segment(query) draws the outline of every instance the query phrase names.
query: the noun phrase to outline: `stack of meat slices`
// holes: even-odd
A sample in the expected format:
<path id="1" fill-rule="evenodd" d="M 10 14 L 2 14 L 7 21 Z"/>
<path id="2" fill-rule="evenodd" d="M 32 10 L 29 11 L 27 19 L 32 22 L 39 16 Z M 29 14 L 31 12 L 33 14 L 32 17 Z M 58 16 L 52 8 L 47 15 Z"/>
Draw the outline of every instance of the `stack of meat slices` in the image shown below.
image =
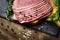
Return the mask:
<path id="1" fill-rule="evenodd" d="M 15 16 L 17 20 L 21 23 L 26 23 L 33 22 L 35 20 L 44 18 L 48 16 L 48 14 L 49 16 L 52 9 L 51 5 L 49 1 L 50 0 L 14 0 L 12 8 Z"/>

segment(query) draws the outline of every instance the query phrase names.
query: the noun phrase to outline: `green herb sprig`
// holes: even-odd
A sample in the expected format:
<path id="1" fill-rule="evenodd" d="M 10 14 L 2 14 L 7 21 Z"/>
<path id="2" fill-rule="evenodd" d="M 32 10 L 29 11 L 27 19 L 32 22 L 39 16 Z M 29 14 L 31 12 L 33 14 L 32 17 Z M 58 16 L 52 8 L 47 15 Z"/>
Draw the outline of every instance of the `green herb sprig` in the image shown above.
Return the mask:
<path id="1" fill-rule="evenodd" d="M 11 10 L 12 12 L 12 8 L 13 0 L 7 0 L 8 2 L 8 6 L 5 12 L 6 12 L 6 19 L 9 19 L 10 15 Z"/>

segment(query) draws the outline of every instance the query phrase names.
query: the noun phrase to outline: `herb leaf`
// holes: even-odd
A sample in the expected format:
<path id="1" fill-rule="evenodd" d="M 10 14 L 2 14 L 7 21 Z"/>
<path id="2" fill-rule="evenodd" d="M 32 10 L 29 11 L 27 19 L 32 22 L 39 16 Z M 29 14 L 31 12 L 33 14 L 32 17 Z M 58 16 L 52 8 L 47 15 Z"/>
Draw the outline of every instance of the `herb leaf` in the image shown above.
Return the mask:
<path id="1" fill-rule="evenodd" d="M 8 2 L 8 6 L 5 12 L 6 14 L 6 19 L 9 19 L 10 13 L 12 10 L 12 8 L 13 0 L 7 0 Z"/>

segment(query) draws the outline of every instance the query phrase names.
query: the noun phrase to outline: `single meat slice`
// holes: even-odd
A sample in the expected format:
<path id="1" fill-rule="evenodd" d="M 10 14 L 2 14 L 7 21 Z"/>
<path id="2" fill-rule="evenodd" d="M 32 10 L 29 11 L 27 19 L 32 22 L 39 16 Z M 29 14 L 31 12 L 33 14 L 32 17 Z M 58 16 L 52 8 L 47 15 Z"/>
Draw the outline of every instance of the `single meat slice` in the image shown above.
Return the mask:
<path id="1" fill-rule="evenodd" d="M 17 19 L 20 23 L 27 23 L 31 22 L 35 20 L 44 18 L 49 15 L 52 9 L 52 8 L 48 0 L 14 0 L 14 2 L 12 8 L 15 15 Z"/>

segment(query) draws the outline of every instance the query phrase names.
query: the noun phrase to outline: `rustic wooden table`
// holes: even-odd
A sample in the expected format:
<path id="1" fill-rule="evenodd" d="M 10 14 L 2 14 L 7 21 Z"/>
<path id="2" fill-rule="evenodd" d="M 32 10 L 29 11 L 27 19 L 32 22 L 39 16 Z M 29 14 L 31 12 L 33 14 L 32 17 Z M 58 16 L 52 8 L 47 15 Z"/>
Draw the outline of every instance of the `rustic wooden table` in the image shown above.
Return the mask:
<path id="1" fill-rule="evenodd" d="M 60 40 L 60 34 L 59 32 L 59 36 L 58 34 L 59 37 L 55 37 L 52 36 L 38 31 L 33 30 L 29 28 L 27 28 L 18 24 L 11 22 L 2 18 L 0 18 L 0 36 L 1 34 L 0 39 L 1 40 L 4 38 L 4 39 L 5 40 L 5 39 L 8 40 Z M 7 39 L 5 38 L 9 38 Z"/>

